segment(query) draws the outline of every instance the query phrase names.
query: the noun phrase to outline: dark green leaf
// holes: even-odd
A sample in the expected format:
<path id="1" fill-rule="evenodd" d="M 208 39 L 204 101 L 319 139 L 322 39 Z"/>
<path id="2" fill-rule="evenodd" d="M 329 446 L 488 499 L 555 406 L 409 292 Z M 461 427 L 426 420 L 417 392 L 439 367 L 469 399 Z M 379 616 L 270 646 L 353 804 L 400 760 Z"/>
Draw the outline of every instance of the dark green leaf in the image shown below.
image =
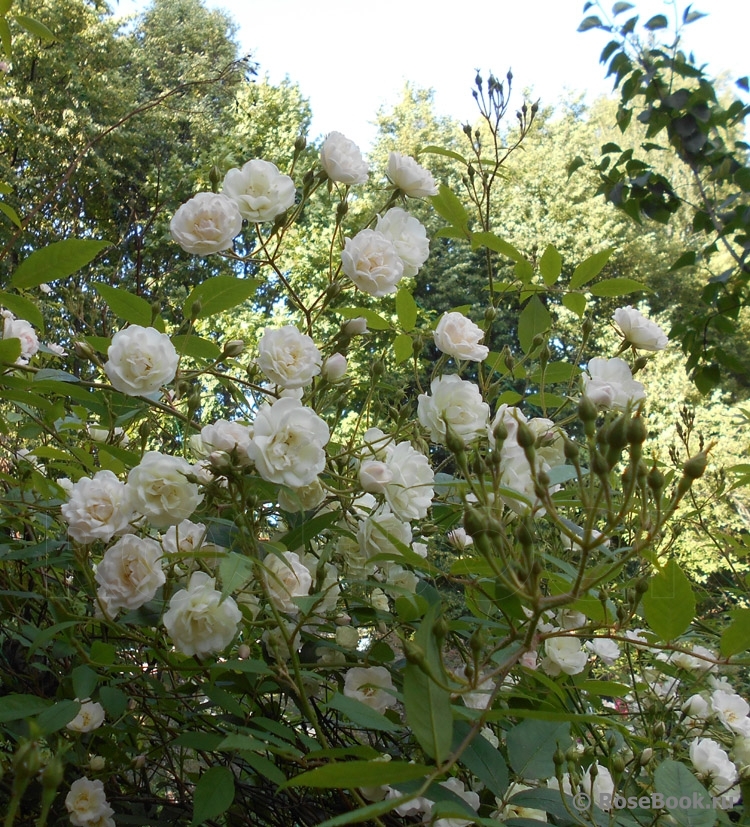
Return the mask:
<path id="1" fill-rule="evenodd" d="M 646 620 L 651 628 L 662 640 L 669 641 L 678 637 L 688 629 L 695 615 L 696 601 L 690 582 L 675 559 L 670 559 L 661 571 L 650 578 L 648 591 L 643 595 L 643 606 Z"/>
<path id="2" fill-rule="evenodd" d="M 395 301 L 396 311 L 399 322 L 403 330 L 408 333 L 414 329 L 416 322 L 418 309 L 411 292 L 401 287 L 396 294 Z"/>
<path id="3" fill-rule="evenodd" d="M 78 701 L 68 700 L 63 700 L 56 703 L 42 712 L 36 719 L 37 724 L 43 735 L 49 735 L 60 730 L 76 717 L 80 709 L 81 705 Z"/>
<path id="4" fill-rule="evenodd" d="M 119 687 L 102 686 L 99 691 L 99 699 L 106 712 L 113 718 L 118 718 L 125 712 L 128 702 L 128 697 Z"/>
<path id="5" fill-rule="evenodd" d="M 50 701 L 32 695 L 12 694 L 3 697 L 0 706 L 0 723 L 4 723 L 34 716 L 42 712 L 50 706 Z"/>
<path id="6" fill-rule="evenodd" d="M 43 332 L 44 330 L 44 321 L 40 311 L 35 303 L 21 295 L 4 292 L 0 292 L 0 304 L 12 312 L 18 318 L 26 320 Z"/>
<path id="7" fill-rule="evenodd" d="M 682 763 L 668 758 L 659 764 L 654 775 L 654 787 L 656 792 L 664 796 L 665 806 L 672 817 L 681 827 L 710 827 L 714 824 L 716 814 L 713 808 L 711 796 L 690 770 Z M 700 803 L 699 807 L 683 806 L 686 801 Z M 670 798 L 676 805 L 669 807 Z"/>
<path id="8" fill-rule="evenodd" d="M 206 318 L 210 316 L 239 306 L 255 293 L 261 282 L 257 279 L 242 279 L 223 275 L 210 278 L 194 288 L 183 304 L 183 313 L 186 319 L 192 318 L 192 310 L 197 301 L 200 305 L 200 311 L 196 318 Z"/>
<path id="9" fill-rule="evenodd" d="M 627 2 L 617 2 L 613 5 L 612 12 L 613 16 L 616 16 L 635 7 L 632 4 Z"/>
<path id="10" fill-rule="evenodd" d="M 720 650 L 723 657 L 727 657 L 744 652 L 750 649 L 750 608 L 741 608 L 730 611 L 731 623 L 724 630 L 721 636 Z"/>
<path id="11" fill-rule="evenodd" d="M 554 777 L 555 771 L 553 756 L 558 746 L 564 751 L 570 745 L 570 723 L 566 721 L 560 722 L 528 719 L 523 721 L 508 732 L 506 738 L 509 760 L 512 768 L 521 778 L 532 779 Z"/>
<path id="12" fill-rule="evenodd" d="M 581 23 L 578 28 L 578 32 L 584 32 L 589 30 L 593 28 L 602 28 L 603 25 L 601 19 L 597 16 L 587 16 Z"/>
<path id="13" fill-rule="evenodd" d="M 343 713 L 354 723 L 362 728 L 380 731 L 395 732 L 401 728 L 385 716 L 355 698 L 348 697 L 340 693 L 336 693 L 328 703 L 328 707 Z"/>
<path id="14" fill-rule="evenodd" d="M 570 178 L 580 167 L 584 166 L 585 162 L 583 158 L 579 154 L 568 163 L 566 167 L 567 177 Z"/>
<path id="15" fill-rule="evenodd" d="M 226 812 L 233 802 L 235 794 L 234 779 L 232 772 L 225 766 L 212 766 L 202 774 L 196 786 L 194 794 L 194 806 L 192 822 L 192 827 L 196 827 Z"/>
<path id="16" fill-rule="evenodd" d="M 219 569 L 219 575 L 222 585 L 222 595 L 225 597 L 231 593 L 238 591 L 253 578 L 255 571 L 253 559 L 235 552 L 229 552 L 227 556 L 221 561 Z"/>
<path id="17" fill-rule="evenodd" d="M 644 25 L 645 28 L 651 31 L 666 28 L 668 25 L 668 21 L 665 15 L 660 14 L 654 16 L 647 21 Z"/>
<path id="18" fill-rule="evenodd" d="M 606 249 L 594 254 L 579 264 L 574 271 L 571 280 L 570 287 L 573 289 L 578 289 L 590 281 L 601 272 L 614 251 L 613 247 Z"/>
<path id="19" fill-rule="evenodd" d="M 404 800 L 396 798 L 387 798 L 382 801 L 360 807 L 352 811 L 341 814 L 328 819 L 315 827 L 346 827 L 346 825 L 359 824 L 367 824 L 371 820 L 387 813 L 391 811 L 401 804 Z"/>
<path id="20" fill-rule="evenodd" d="M 691 10 L 690 6 L 687 6 L 683 14 L 683 21 L 685 24 L 689 24 L 693 22 L 706 16 L 706 14 L 702 12 L 696 11 Z"/>
<path id="21" fill-rule="evenodd" d="M 33 383 L 46 382 L 79 383 L 80 378 L 65 371 L 54 369 L 47 369 L 45 368 L 38 371 L 34 376 Z M 67 387 L 65 391 L 67 394 Z"/>
<path id="22" fill-rule="evenodd" d="M 4 53 L 8 60 L 12 60 L 12 40 L 11 31 L 8 22 L 5 17 L 0 17 L 0 39 L 2 43 Z"/>
<path id="23" fill-rule="evenodd" d="M 548 286 L 553 285 L 559 277 L 562 269 L 562 260 L 560 255 L 553 245 L 549 244 L 545 250 L 540 260 L 539 265 L 544 282 Z"/>
<path id="24" fill-rule="evenodd" d="M 621 278 L 611 278 L 593 285 L 590 289 L 592 295 L 600 297 L 617 297 L 626 295 L 636 292 L 654 292 L 643 283 L 627 278 L 619 277 Z"/>
<path id="25" fill-rule="evenodd" d="M 14 209 L 7 204 L 0 202 L 0 211 L 17 227 L 21 229 L 22 225 L 21 221 L 15 209 Z M 4 19 L 0 18 L 0 36 L 2 36 L 2 24 L 7 22 Z"/>
<path id="26" fill-rule="evenodd" d="M 458 161 L 468 167 L 468 161 L 461 155 L 453 151 L 437 146 L 432 146 L 432 145 L 420 149 L 418 154 L 435 154 L 451 158 Z"/>
<path id="27" fill-rule="evenodd" d="M 24 259 L 16 269 L 10 282 L 17 288 L 31 288 L 69 276 L 91 262 L 101 252 L 112 245 L 108 242 L 73 238 L 51 244 L 32 253 Z"/>
<path id="28" fill-rule="evenodd" d="M 334 512 L 317 515 L 311 520 L 307 520 L 301 525 L 281 537 L 279 541 L 285 548 L 291 551 L 296 551 L 307 544 L 312 539 L 335 523 L 337 518 Z"/>
<path id="29" fill-rule="evenodd" d="M 93 285 L 96 291 L 107 304 L 111 312 L 118 317 L 129 323 L 147 327 L 152 326 L 152 313 L 151 304 L 143 298 L 123 288 L 116 288 L 106 284 L 98 283 Z"/>
<path id="30" fill-rule="evenodd" d="M 501 753 L 488 741 L 478 733 L 461 755 L 460 762 L 472 773 L 497 797 L 502 797 L 507 789 L 509 780 L 507 767 Z M 452 747 L 454 753 L 470 731 L 470 726 L 465 722 L 459 721 L 454 724 L 454 739 Z"/>
<path id="31" fill-rule="evenodd" d="M 552 321 L 549 312 L 536 295 L 532 297 L 522 311 L 519 318 L 518 333 L 519 340 L 525 353 L 531 350 L 534 337 L 538 334 L 544 334 L 550 329 Z"/>
<path id="32" fill-rule="evenodd" d="M 690 266 L 694 266 L 696 262 L 696 253 L 693 251 L 689 251 L 684 253 L 673 263 L 669 269 L 669 272 L 673 272 L 684 267 Z"/>
<path id="33" fill-rule="evenodd" d="M 407 722 L 419 744 L 428 756 L 440 764 L 449 753 L 452 740 L 452 715 L 449 693 L 438 685 L 417 666 L 413 664 L 407 664 L 404 671 L 404 680 L 403 691 Z"/>
<path id="34" fill-rule="evenodd" d="M 289 779 L 284 786 L 302 786 L 318 788 L 351 789 L 389 784 L 421 778 L 430 773 L 431 767 L 399 761 L 348 761 L 328 764 Z"/>
<path id="35" fill-rule="evenodd" d="M 98 682 L 98 677 L 95 671 L 85 665 L 79 665 L 73 669 L 72 674 L 73 691 L 76 697 L 80 700 L 90 699 L 95 688 Z"/>

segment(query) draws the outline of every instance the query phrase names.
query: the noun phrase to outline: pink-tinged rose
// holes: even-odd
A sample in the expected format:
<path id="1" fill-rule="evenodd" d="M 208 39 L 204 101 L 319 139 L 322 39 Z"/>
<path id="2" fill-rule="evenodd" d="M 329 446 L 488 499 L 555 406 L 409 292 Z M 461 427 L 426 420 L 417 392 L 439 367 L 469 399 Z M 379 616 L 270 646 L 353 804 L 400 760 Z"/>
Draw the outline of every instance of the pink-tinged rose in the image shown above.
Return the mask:
<path id="1" fill-rule="evenodd" d="M 461 313 L 457 312 L 449 312 L 442 316 L 433 334 L 436 347 L 444 353 L 458 360 L 463 360 L 479 362 L 487 358 L 490 349 L 480 343 L 484 336 L 484 332 L 475 324 Z"/>
<path id="2" fill-rule="evenodd" d="M 236 203 L 225 195 L 211 192 L 200 192 L 180 207 L 174 215 L 170 223 L 170 232 L 172 237 L 186 252 L 201 256 L 205 256 L 232 248 L 234 238 L 240 233 L 242 226 L 242 218 Z"/>

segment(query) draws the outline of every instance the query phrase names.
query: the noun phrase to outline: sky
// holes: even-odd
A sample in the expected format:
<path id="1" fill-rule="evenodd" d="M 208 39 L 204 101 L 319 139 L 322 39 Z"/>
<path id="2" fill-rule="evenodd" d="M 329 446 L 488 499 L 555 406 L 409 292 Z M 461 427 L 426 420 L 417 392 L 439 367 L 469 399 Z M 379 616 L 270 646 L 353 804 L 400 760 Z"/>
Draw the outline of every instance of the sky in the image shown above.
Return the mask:
<path id="1" fill-rule="evenodd" d="M 583 16 L 583 0 L 474 0 L 438 3 L 433 0 L 316 0 L 206 0 L 206 6 L 224 9 L 239 25 L 238 37 L 242 50 L 259 63 L 259 73 L 277 84 L 287 75 L 310 101 L 313 114 L 311 140 L 336 129 L 366 149 L 375 137 L 374 117 L 380 107 L 391 108 L 399 99 L 405 82 L 433 89 L 436 114 L 451 116 L 462 122 L 474 122 L 476 110 L 471 93 L 477 68 L 486 78 L 490 70 L 500 79 L 512 68 L 515 106 L 521 106 L 523 89 L 531 89 L 530 100 L 540 99 L 541 106 L 555 103 L 569 91 L 584 92 L 589 99 L 612 91 L 598 58 L 608 39 L 603 31 L 576 32 Z M 750 20 L 750 0 L 694 0 L 692 7 L 708 15 L 685 28 L 684 48 L 693 50 L 700 63 L 707 63 L 712 74 L 728 73 L 734 79 L 750 73 L 747 43 Z M 633 0 L 642 22 L 659 12 L 675 18 L 673 3 L 662 0 Z M 145 8 L 147 0 L 109 0 L 117 14 Z M 680 15 L 686 3 L 679 2 Z"/>

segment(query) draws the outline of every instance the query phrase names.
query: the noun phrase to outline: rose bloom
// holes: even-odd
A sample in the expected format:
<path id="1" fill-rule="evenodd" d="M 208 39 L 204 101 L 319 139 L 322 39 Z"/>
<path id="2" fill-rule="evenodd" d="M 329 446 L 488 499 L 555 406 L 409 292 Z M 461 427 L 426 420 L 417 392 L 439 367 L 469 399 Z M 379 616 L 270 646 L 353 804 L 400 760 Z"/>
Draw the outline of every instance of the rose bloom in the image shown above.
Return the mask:
<path id="1" fill-rule="evenodd" d="M 248 453 L 252 437 L 252 429 L 239 422 L 220 419 L 214 423 L 203 427 L 200 434 L 202 450 L 208 453 L 208 458 L 217 465 L 221 465 L 223 460 L 233 459 L 241 466 L 249 465 L 251 461 Z"/>
<path id="2" fill-rule="evenodd" d="M 66 728 L 71 731 L 81 733 L 85 733 L 90 732 L 98 728 L 103 724 L 105 717 L 105 713 L 101 704 L 97 702 L 93 702 L 87 699 L 82 701 L 76 698 L 81 704 L 80 709 L 76 717 L 66 724 Z"/>
<path id="3" fill-rule="evenodd" d="M 206 526 L 201 523 L 194 523 L 187 519 L 170 527 L 161 538 L 162 549 L 168 554 L 181 553 L 191 553 L 197 551 L 203 547 L 206 539 Z M 219 548 L 213 545 L 212 548 Z"/>
<path id="4" fill-rule="evenodd" d="M 425 518 L 434 496 L 434 473 L 427 458 L 407 441 L 396 444 L 388 452 L 386 463 L 390 478 L 384 485 L 385 498 L 394 514 L 404 521 L 408 521 Z"/>
<path id="5" fill-rule="evenodd" d="M 340 381 L 345 376 L 348 366 L 347 359 L 340 353 L 336 352 L 326 359 L 321 370 L 322 375 L 329 383 L 334 384 Z"/>
<path id="6" fill-rule="evenodd" d="M 206 573 L 200 571 L 192 573 L 187 589 L 181 590 L 174 594 L 170 601 L 168 611 L 164 614 L 163 623 L 177 650 L 185 655 L 203 657 L 220 652 L 228 646 L 235 636 L 242 615 L 234 599 L 230 597 L 223 599 L 220 591 L 214 588 L 215 580 Z"/>
<path id="7" fill-rule="evenodd" d="M 282 174 L 274 164 L 263 160 L 256 159 L 246 162 L 241 169 L 233 168 L 228 171 L 224 179 L 222 192 L 236 203 L 242 217 L 253 223 L 271 221 L 291 207 L 295 201 L 296 192 L 294 182 L 289 176 Z"/>
<path id="8" fill-rule="evenodd" d="M 726 692 L 721 690 L 713 690 L 711 697 L 711 705 L 712 709 L 722 723 L 732 732 L 745 736 L 750 736 L 750 719 L 748 715 L 750 711 L 750 705 L 739 694 Z"/>
<path id="9" fill-rule="evenodd" d="M 358 700 L 378 712 L 382 713 L 397 702 L 395 696 L 388 691 L 394 689 L 390 673 L 385 667 L 377 666 L 375 667 L 353 667 L 347 670 L 345 678 L 343 694 L 348 697 Z"/>
<path id="10" fill-rule="evenodd" d="M 543 663 L 543 667 L 548 674 L 555 676 L 563 672 L 569 675 L 579 674 L 585 667 L 588 661 L 588 654 L 582 650 L 581 643 L 577 638 L 570 636 L 560 636 L 547 639 L 544 644 L 546 657 Z"/>
<path id="11" fill-rule="evenodd" d="M 257 364 L 268 378 L 277 385 L 288 389 L 300 388 L 311 383 L 312 379 L 321 372 L 322 356 L 312 339 L 291 324 L 277 329 L 266 328 L 259 341 L 259 353 Z"/>
<path id="12" fill-rule="evenodd" d="M 607 638 L 596 638 L 585 643 L 585 648 L 591 653 L 600 658 L 605 665 L 610 666 L 620 657 L 620 649 L 616 642 Z"/>
<path id="13" fill-rule="evenodd" d="M 384 494 L 387 484 L 393 479 L 393 475 L 392 471 L 386 463 L 380 460 L 374 459 L 363 459 L 359 468 L 359 480 L 362 490 L 369 493 L 378 494 Z"/>
<path id="14" fill-rule="evenodd" d="M 709 738 L 697 738 L 691 742 L 689 749 L 689 756 L 698 775 L 711 780 L 711 792 L 715 795 L 723 795 L 730 799 L 739 800 L 739 791 L 733 786 L 737 779 L 737 769 L 726 753 L 717 742 Z"/>
<path id="15" fill-rule="evenodd" d="M 174 346 L 167 335 L 151 327 L 146 328 L 139 325 L 132 325 L 115 333 L 108 351 L 108 361 L 103 368 L 114 388 L 126 395 L 141 396 L 155 393 L 164 385 L 172 381 L 176 374 L 179 358 Z"/>
<path id="16" fill-rule="evenodd" d="M 305 407 L 295 398 L 282 398 L 272 405 L 263 405 L 254 420 L 254 435 L 250 450 L 250 454 L 260 475 L 267 481 L 286 485 L 295 489 L 312 484 L 325 467 L 326 458 L 324 448 L 330 437 L 329 427 L 312 409 Z"/>
<path id="17" fill-rule="evenodd" d="M 174 215 L 170 223 L 170 232 L 172 237 L 186 252 L 202 256 L 208 255 L 232 248 L 234 238 L 240 233 L 242 226 L 242 218 L 236 203 L 225 195 L 211 192 L 200 192 L 180 207 Z"/>
<path id="18" fill-rule="evenodd" d="M 396 286 L 404 274 L 404 264 L 391 240 L 380 232 L 370 229 L 364 229 L 353 238 L 347 238 L 341 255 L 343 271 L 360 290 L 375 297 L 381 297 L 396 291 Z"/>
<path id="19" fill-rule="evenodd" d="M 429 256 L 429 242 L 425 227 L 414 217 L 400 207 L 396 207 L 387 211 L 383 216 L 379 216 L 375 229 L 391 241 L 397 253 L 403 264 L 403 277 L 415 276 Z"/>
<path id="20" fill-rule="evenodd" d="M 97 471 L 93 478 L 83 477 L 73 484 L 68 482 L 65 486 L 69 501 L 61 506 L 61 514 L 68 526 L 68 535 L 77 542 L 90 543 L 98 540 L 109 541 L 114 536 L 127 530 L 134 516 L 130 488 L 120 481 L 111 470 Z"/>
<path id="21" fill-rule="evenodd" d="M 91 781 L 87 777 L 82 777 L 73 782 L 65 799 L 65 806 L 68 811 L 71 824 L 75 827 L 115 827 L 115 823 L 110 817 L 114 812 L 107 802 L 102 781 L 98 780 Z"/>
<path id="22" fill-rule="evenodd" d="M 631 306 L 616 309 L 613 318 L 625 339 L 638 349 L 650 351 L 658 351 L 664 349 L 668 343 L 668 338 L 659 325 L 643 316 L 640 312 Z"/>
<path id="23" fill-rule="evenodd" d="M 298 613 L 298 608 L 293 601 L 294 597 L 308 596 L 313 580 L 309 570 L 302 562 L 297 553 L 287 551 L 278 556 L 274 554 L 267 555 L 263 562 L 264 572 L 263 576 L 269 599 L 278 611 L 293 614 Z"/>
<path id="24" fill-rule="evenodd" d="M 279 490 L 278 497 L 278 505 L 284 510 L 290 513 L 295 513 L 308 511 L 314 509 L 324 501 L 326 493 L 317 477 L 308 485 L 288 490 L 283 488 Z"/>
<path id="25" fill-rule="evenodd" d="M 611 409 L 623 410 L 630 404 L 645 398 L 645 389 L 643 385 L 632 378 L 631 370 L 625 361 L 617 357 L 606 359 L 595 357 L 589 361 L 587 368 L 588 374 L 583 375 L 583 392 L 594 404 Z"/>
<path id="26" fill-rule="evenodd" d="M 337 182 L 349 185 L 366 183 L 368 176 L 368 166 L 361 154 L 359 147 L 351 140 L 347 138 L 340 132 L 335 131 L 328 134 L 321 148 L 320 157 L 322 167 L 331 181 Z"/>
<path id="27" fill-rule="evenodd" d="M 114 618 L 120 609 L 134 610 L 142 606 L 155 596 L 156 592 L 165 582 L 165 576 L 161 566 L 162 550 L 160 544 L 149 538 L 142 538 L 133 534 L 126 534 L 105 552 L 103 559 L 96 567 L 95 579 L 99 586 L 97 593 L 98 601 L 108 617 Z"/>
<path id="28" fill-rule="evenodd" d="M 479 343 L 484 336 L 484 332 L 475 324 L 462 314 L 458 312 L 448 312 L 442 316 L 433 334 L 435 345 L 441 351 L 457 360 L 465 360 L 479 362 L 487 358 L 489 352 L 489 348 Z"/>
<path id="29" fill-rule="evenodd" d="M 394 185 L 408 196 L 416 198 L 422 198 L 437 195 L 438 188 L 432 175 L 428 170 L 418 164 L 414 158 L 397 152 L 390 152 L 387 173 L 389 178 Z"/>
<path id="30" fill-rule="evenodd" d="M 133 504 L 136 511 L 146 517 L 154 528 L 160 529 L 175 525 L 190 517 L 203 499 L 198 486 L 187 479 L 187 475 L 193 475 L 193 468 L 185 459 L 152 451 L 144 455 L 140 464 L 129 471 L 128 484 L 132 492 Z"/>
<path id="31" fill-rule="evenodd" d="M 358 524 L 357 538 L 360 550 L 366 559 L 383 554 L 401 556 L 401 553 L 388 535 L 392 536 L 397 541 L 407 546 L 412 542 L 412 532 L 409 524 L 400 520 L 396 515 L 386 510 L 369 516 Z"/>
<path id="32" fill-rule="evenodd" d="M 20 355 L 15 364 L 24 365 L 37 353 L 39 347 L 39 340 L 31 325 L 28 321 L 21 319 L 17 319 L 8 311 L 4 311 L 3 340 L 14 339 L 18 339 L 20 343 L 21 349 Z"/>
<path id="33" fill-rule="evenodd" d="M 483 401 L 478 386 L 455 375 L 449 375 L 434 379 L 431 384 L 431 395 L 420 394 L 418 398 L 418 417 L 421 424 L 429 430 L 432 441 L 436 443 L 445 444 L 446 432 L 446 420 L 454 433 L 467 445 L 485 431 L 489 417 L 489 406 Z"/>

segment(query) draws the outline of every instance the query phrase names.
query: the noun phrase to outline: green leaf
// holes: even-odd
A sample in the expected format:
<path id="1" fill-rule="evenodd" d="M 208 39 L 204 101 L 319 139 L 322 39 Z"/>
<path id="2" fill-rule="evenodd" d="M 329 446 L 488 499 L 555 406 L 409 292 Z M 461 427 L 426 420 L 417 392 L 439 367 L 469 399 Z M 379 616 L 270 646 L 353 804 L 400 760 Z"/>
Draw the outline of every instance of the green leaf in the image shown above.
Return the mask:
<path id="1" fill-rule="evenodd" d="M 519 317 L 518 336 L 523 351 L 527 353 L 531 350 L 534 337 L 539 334 L 544 334 L 550 329 L 552 322 L 550 313 L 536 295 L 532 297 L 522 311 Z"/>
<path id="2" fill-rule="evenodd" d="M 334 511 L 317 515 L 313 519 L 304 521 L 302 525 L 289 531 L 278 540 L 285 548 L 291 551 L 297 551 L 337 521 L 337 516 Z"/>
<path id="3" fill-rule="evenodd" d="M 553 756 L 558 746 L 564 751 L 570 745 L 570 724 L 567 720 L 562 722 L 528 719 L 523 721 L 508 732 L 506 740 L 509 760 L 512 768 L 521 778 L 528 779 L 549 778 L 555 775 Z"/>
<path id="4" fill-rule="evenodd" d="M 415 664 L 407 664 L 404 670 L 403 694 L 406 713 L 406 721 L 424 752 L 438 763 L 443 761 L 450 751 L 452 739 L 452 714 L 449 693 L 438 685 Z"/>
<path id="5" fill-rule="evenodd" d="M 395 798 L 387 798 L 382 801 L 360 807 L 354 810 L 326 819 L 315 827 L 346 827 L 346 825 L 371 823 L 370 820 L 390 812 L 405 801 L 405 799 Z"/>
<path id="6" fill-rule="evenodd" d="M 12 40 L 11 31 L 8 22 L 4 17 L 0 17 L 0 39 L 2 42 L 4 54 L 10 61 L 12 58 Z"/>
<path id="7" fill-rule="evenodd" d="M 219 569 L 219 574 L 222 585 L 222 595 L 226 596 L 231 593 L 238 591 L 254 577 L 254 566 L 252 558 L 234 552 L 230 552 L 221 562 Z"/>
<path id="8" fill-rule="evenodd" d="M 21 14 L 17 14 L 13 16 L 16 23 L 29 33 L 45 41 L 53 41 L 55 37 L 51 30 L 44 24 L 37 20 Z"/>
<path id="9" fill-rule="evenodd" d="M 461 755 L 460 762 L 471 772 L 497 797 L 502 797 L 507 789 L 509 780 L 507 767 L 501 753 L 486 739 L 478 733 Z M 470 726 L 465 722 L 459 721 L 454 724 L 454 738 L 451 751 L 455 752 L 470 732 Z"/>
<path id="10" fill-rule="evenodd" d="M 729 612 L 732 622 L 723 632 L 721 636 L 720 651 L 722 656 L 726 657 L 750 650 L 750 608 L 739 608 Z"/>
<path id="11" fill-rule="evenodd" d="M 393 348 L 395 359 L 397 364 L 401 364 L 413 356 L 413 341 L 411 336 L 407 333 L 403 333 L 396 336 L 393 343 Z"/>
<path id="12" fill-rule="evenodd" d="M 562 268 L 562 260 L 560 255 L 553 245 L 549 244 L 542 256 L 539 263 L 540 271 L 545 284 L 549 287 L 555 283 L 561 274 Z"/>
<path id="13" fill-rule="evenodd" d="M 196 827 L 226 812 L 233 802 L 235 794 L 234 779 L 232 772 L 225 766 L 212 766 L 202 774 L 195 788 L 192 827 Z"/>
<path id="14" fill-rule="evenodd" d="M 98 682 L 98 677 L 96 672 L 86 665 L 79 665 L 73 669 L 72 674 L 73 690 L 76 697 L 80 700 L 90 699 L 95 688 Z"/>
<path id="15" fill-rule="evenodd" d="M 353 308 L 336 308 L 336 312 L 345 318 L 350 319 L 361 317 L 365 318 L 368 327 L 374 330 L 390 330 L 393 326 L 376 312 L 368 308 L 359 307 Z"/>
<path id="16" fill-rule="evenodd" d="M 674 559 L 670 559 L 661 571 L 650 578 L 648 591 L 643 595 L 643 606 L 646 620 L 651 628 L 661 639 L 668 641 L 676 638 L 687 630 L 695 615 L 696 603 L 691 584 L 679 565 Z"/>
<path id="17" fill-rule="evenodd" d="M 5 16 L 10 10 L 12 6 L 13 0 L 0 0 L 0 15 Z"/>
<path id="18" fill-rule="evenodd" d="M 0 292 L 0 305 L 8 309 L 18 318 L 26 320 L 43 332 L 44 330 L 44 320 L 41 312 L 35 303 L 21 295 L 4 292 Z"/>
<path id="19" fill-rule="evenodd" d="M 418 308 L 416 303 L 412 295 L 408 290 L 402 288 L 398 290 L 395 299 L 396 312 L 399 322 L 403 330 L 408 333 L 412 331 L 416 324 Z"/>
<path id="20" fill-rule="evenodd" d="M 340 693 L 336 693 L 327 704 L 328 708 L 334 709 L 344 714 L 355 724 L 365 729 L 392 732 L 396 732 L 401 728 L 385 716 L 355 698 L 350 698 Z"/>
<path id="21" fill-rule="evenodd" d="M 592 15 L 585 18 L 581 23 L 578 28 L 577 32 L 584 32 L 589 30 L 593 28 L 602 28 L 602 23 L 601 19 L 597 16 Z"/>
<path id="22" fill-rule="evenodd" d="M 649 19 L 644 25 L 645 28 L 651 31 L 667 28 L 668 22 L 666 15 L 658 14 Z"/>
<path id="23" fill-rule="evenodd" d="M 110 242 L 73 238 L 51 244 L 30 254 L 16 269 L 10 281 L 17 288 L 31 288 L 69 276 L 88 264 L 101 252 L 111 246 Z"/>
<path id="24" fill-rule="evenodd" d="M 623 12 L 634 8 L 633 4 L 626 2 L 616 2 L 613 6 L 612 12 L 613 16 L 616 16 Z"/>
<path id="25" fill-rule="evenodd" d="M 193 334 L 189 335 L 175 335 L 170 338 L 178 353 L 193 359 L 214 362 L 220 358 L 222 351 L 215 343 L 207 339 L 206 339 Z"/>
<path id="26" fill-rule="evenodd" d="M 450 225 L 460 231 L 464 237 L 469 238 L 470 235 L 468 231 L 469 216 L 464 206 L 455 194 L 445 185 L 441 183 L 438 195 L 430 197 L 430 200 L 434 208 L 439 215 L 449 222 Z"/>
<path id="27" fill-rule="evenodd" d="M 568 179 L 581 167 L 585 165 L 584 159 L 580 155 L 576 155 L 566 166 L 566 171 Z"/>
<path id="28" fill-rule="evenodd" d="M 106 284 L 96 283 L 93 288 L 107 304 L 111 312 L 118 317 L 129 323 L 148 327 L 152 326 L 152 311 L 151 304 L 145 299 L 122 288 L 116 288 Z"/>
<path id="29" fill-rule="evenodd" d="M 118 718 L 126 711 L 128 702 L 128 697 L 119 687 L 102 686 L 99 691 L 99 699 L 107 714 L 114 718 Z"/>
<path id="30" fill-rule="evenodd" d="M 590 289 L 591 294 L 598 297 L 617 297 L 640 291 L 652 293 L 653 291 L 644 284 L 633 279 L 622 277 L 611 278 L 592 286 Z"/>
<path id="31" fill-rule="evenodd" d="M 654 787 L 656 792 L 663 794 L 665 801 L 665 807 L 676 822 L 683 827 L 712 827 L 716 815 L 710 794 L 687 767 L 682 763 L 668 758 L 659 764 L 654 775 Z M 684 807 L 685 800 L 700 802 L 699 806 L 694 808 L 690 806 Z M 667 803 L 670 799 L 676 804 L 672 807 Z"/>
<path id="32" fill-rule="evenodd" d="M 14 694 L 3 696 L 0 706 L 0 723 L 5 723 L 22 719 L 34 716 L 42 712 L 50 706 L 50 701 L 32 695 Z"/>
<path id="33" fill-rule="evenodd" d="M 476 250 L 480 247 L 484 246 L 509 258 L 516 262 L 520 262 L 526 260 L 522 253 L 512 245 L 490 232 L 478 232 L 471 234 L 471 240 L 472 250 Z"/>
<path id="34" fill-rule="evenodd" d="M 49 735 L 60 730 L 67 724 L 74 719 L 80 710 L 81 705 L 78 701 L 68 700 L 63 700 L 56 703 L 52 706 L 44 710 L 36 719 L 37 724 L 43 735 Z"/>
<path id="35" fill-rule="evenodd" d="M 191 292 L 183 304 L 183 313 L 186 319 L 192 318 L 192 307 L 198 301 L 201 306 L 197 318 L 206 318 L 210 316 L 233 308 L 240 305 L 255 293 L 261 281 L 257 279 L 241 279 L 230 276 L 220 275 L 211 278 L 196 286 Z"/>
<path id="36" fill-rule="evenodd" d="M 446 149 L 442 147 L 430 145 L 420 149 L 417 154 L 435 154 L 451 158 L 458 161 L 468 167 L 468 161 L 461 155 L 451 150 Z"/>
<path id="37" fill-rule="evenodd" d="M 696 253 L 693 251 L 689 251 L 682 254 L 671 266 L 668 272 L 673 272 L 684 267 L 693 266 L 696 264 Z"/>
<path id="38" fill-rule="evenodd" d="M 21 343 L 19 338 L 12 338 L 10 339 L 4 339 L 0 340 L 0 364 L 15 364 L 21 353 Z"/>
<path id="39" fill-rule="evenodd" d="M 15 209 L 0 201 L 0 212 L 6 215 L 13 224 L 20 229 L 22 228 L 22 223 Z M 2 35 L 2 24 L 6 22 L 0 18 L 0 38 Z"/>
<path id="40" fill-rule="evenodd" d="M 530 261 L 525 259 L 516 262 L 514 269 L 514 274 L 524 285 L 528 285 L 531 280 L 532 280 L 534 273 L 533 267 Z M 526 297 L 522 292 L 521 297 L 521 301 L 525 300 Z"/>
<path id="41" fill-rule="evenodd" d="M 425 765 L 396 761 L 385 762 L 381 761 L 349 761 L 327 764 L 289 779 L 284 786 L 302 786 L 318 788 L 345 789 L 384 785 L 421 778 L 430 773 L 431 768 Z"/>
<path id="42" fill-rule="evenodd" d="M 562 302 L 565 307 L 578 315 L 579 318 L 583 318 L 587 305 L 587 301 L 584 295 L 580 293 L 571 293 L 573 292 L 564 294 Z"/>
<path id="43" fill-rule="evenodd" d="M 576 267 L 571 278 L 570 287 L 573 289 L 578 289 L 590 281 L 601 272 L 614 251 L 614 248 L 607 248 L 587 258 Z"/>

